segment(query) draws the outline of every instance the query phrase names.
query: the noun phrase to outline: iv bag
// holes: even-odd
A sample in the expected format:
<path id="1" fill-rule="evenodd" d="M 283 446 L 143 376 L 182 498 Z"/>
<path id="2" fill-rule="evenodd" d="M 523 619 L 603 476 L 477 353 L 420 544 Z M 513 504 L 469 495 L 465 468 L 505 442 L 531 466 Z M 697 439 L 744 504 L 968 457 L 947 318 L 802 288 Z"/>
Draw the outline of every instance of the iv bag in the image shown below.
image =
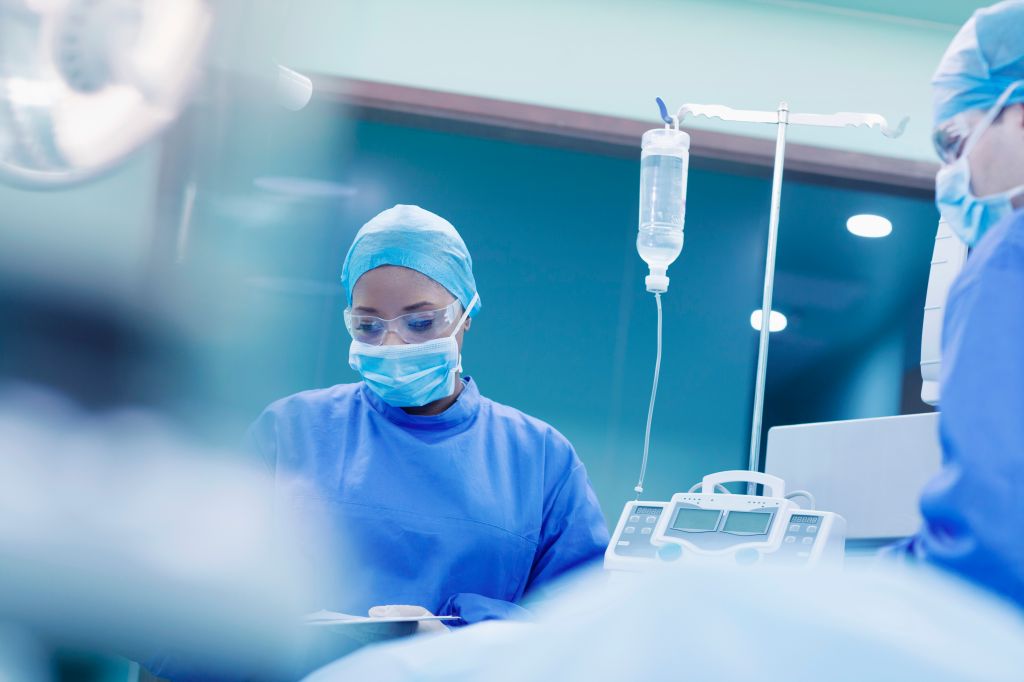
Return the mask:
<path id="1" fill-rule="evenodd" d="M 675 129 L 664 128 L 647 131 L 642 138 L 640 199 L 637 250 L 642 259 L 649 265 L 650 273 L 646 282 L 648 290 L 657 293 L 664 293 L 668 286 L 667 267 L 676 260 L 682 250 L 689 154 L 689 134 Z"/>

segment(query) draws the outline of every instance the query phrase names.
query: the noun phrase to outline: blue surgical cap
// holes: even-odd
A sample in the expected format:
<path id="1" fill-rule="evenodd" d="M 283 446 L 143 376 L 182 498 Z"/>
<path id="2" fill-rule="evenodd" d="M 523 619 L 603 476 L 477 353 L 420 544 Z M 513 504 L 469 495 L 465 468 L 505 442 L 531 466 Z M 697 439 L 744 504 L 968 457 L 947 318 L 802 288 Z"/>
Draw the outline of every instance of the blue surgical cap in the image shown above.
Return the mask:
<path id="1" fill-rule="evenodd" d="M 935 128 L 958 113 L 973 109 L 987 109 L 993 106 L 1009 85 L 1024 78 L 1024 0 L 1013 0 L 977 10 L 957 34 L 944 55 L 932 79 Z M 1024 89 L 1019 89 L 1008 98 L 1007 104 L 1024 102 Z"/>
<path id="2" fill-rule="evenodd" d="M 443 218 L 418 206 L 399 204 L 378 214 L 359 230 L 347 254 L 342 271 L 341 279 L 346 291 L 348 303 L 351 307 L 354 287 L 359 278 L 369 270 L 386 265 L 405 267 L 419 272 L 440 284 L 461 302 L 467 308 L 477 290 L 472 268 L 472 259 L 464 242 L 455 228 Z M 473 316 L 479 311 L 481 304 L 479 298 L 469 314 Z"/>

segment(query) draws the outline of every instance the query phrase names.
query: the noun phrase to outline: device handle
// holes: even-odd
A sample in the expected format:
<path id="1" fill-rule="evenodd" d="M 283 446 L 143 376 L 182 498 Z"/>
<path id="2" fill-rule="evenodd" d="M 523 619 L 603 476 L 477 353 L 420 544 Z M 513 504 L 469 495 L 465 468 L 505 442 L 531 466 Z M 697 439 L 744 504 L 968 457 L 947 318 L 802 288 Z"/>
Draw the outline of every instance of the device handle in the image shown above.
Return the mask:
<path id="1" fill-rule="evenodd" d="M 765 488 L 764 496 L 768 497 L 781 498 L 785 497 L 785 483 L 783 479 L 769 474 L 744 470 L 730 470 L 707 475 L 702 480 L 701 494 L 712 494 L 715 490 L 715 486 L 730 482 L 742 482 L 760 484 Z"/>

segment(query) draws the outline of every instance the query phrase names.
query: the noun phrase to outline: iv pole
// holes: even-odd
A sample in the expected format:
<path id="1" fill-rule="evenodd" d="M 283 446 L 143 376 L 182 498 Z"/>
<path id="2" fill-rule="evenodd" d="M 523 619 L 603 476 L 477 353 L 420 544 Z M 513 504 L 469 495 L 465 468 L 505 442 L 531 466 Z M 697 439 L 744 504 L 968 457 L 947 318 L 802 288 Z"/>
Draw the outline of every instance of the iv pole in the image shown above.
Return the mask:
<path id="1" fill-rule="evenodd" d="M 903 134 L 909 119 L 904 117 L 895 129 L 890 127 L 886 119 L 880 115 L 842 112 L 830 115 L 790 113 L 787 102 L 781 102 L 775 112 L 740 110 L 718 105 L 684 104 L 673 117 L 668 117 L 663 103 L 659 100 L 664 120 L 677 129 L 687 115 L 721 119 L 725 121 L 774 124 L 778 126 L 777 131 L 767 249 L 761 315 L 759 346 L 748 467 L 748 471 L 759 471 L 762 427 L 772 304 L 781 202 L 781 194 L 787 130 L 790 124 L 823 127 L 865 126 L 879 129 L 885 137 L 896 138 Z M 756 484 L 748 483 L 748 495 L 756 494 Z"/>

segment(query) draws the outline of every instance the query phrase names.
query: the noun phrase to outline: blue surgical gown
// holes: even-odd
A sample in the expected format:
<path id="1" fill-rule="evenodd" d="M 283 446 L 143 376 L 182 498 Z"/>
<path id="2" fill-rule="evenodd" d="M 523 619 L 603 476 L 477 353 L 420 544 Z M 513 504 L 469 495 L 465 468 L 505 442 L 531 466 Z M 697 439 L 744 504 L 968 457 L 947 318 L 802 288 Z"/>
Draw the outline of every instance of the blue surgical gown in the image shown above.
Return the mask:
<path id="1" fill-rule="evenodd" d="M 908 555 L 924 559 L 986 587 L 1024 607 L 1024 211 L 1017 211 L 986 234 L 972 253 L 949 295 L 943 331 L 943 358 L 940 429 L 943 463 L 941 471 L 925 486 L 920 503 L 924 523 L 919 532 L 901 547 Z"/>
<path id="2" fill-rule="evenodd" d="M 317 607 L 362 615 L 374 605 L 410 604 L 423 606 L 435 614 L 460 616 L 459 624 L 525 615 L 516 603 L 526 594 L 602 556 L 608 541 L 608 530 L 584 467 L 568 441 L 548 424 L 481 396 L 475 382 L 467 377 L 457 401 L 441 415 L 416 417 L 386 403 L 361 382 L 299 393 L 271 404 L 250 428 L 249 443 L 275 468 L 279 498 L 286 504 L 313 509 L 326 517 L 328 542 L 315 554 L 328 584 Z"/>

